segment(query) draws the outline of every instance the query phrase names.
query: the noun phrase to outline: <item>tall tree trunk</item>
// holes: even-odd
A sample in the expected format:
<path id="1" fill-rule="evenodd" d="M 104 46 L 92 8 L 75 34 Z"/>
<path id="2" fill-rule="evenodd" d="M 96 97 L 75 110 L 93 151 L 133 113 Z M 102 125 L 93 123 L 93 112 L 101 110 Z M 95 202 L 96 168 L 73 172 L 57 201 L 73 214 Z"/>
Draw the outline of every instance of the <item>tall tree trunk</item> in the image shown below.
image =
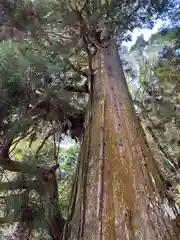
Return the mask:
<path id="1" fill-rule="evenodd" d="M 70 220 L 69 239 L 98 240 L 102 239 L 113 240 L 117 239 L 124 240 L 131 240 L 180 239 L 180 232 L 176 223 L 173 225 L 171 217 L 176 217 L 163 195 L 165 189 L 163 181 L 154 161 L 150 150 L 147 144 L 145 136 L 139 121 L 136 116 L 133 106 L 131 97 L 128 90 L 117 49 L 116 44 L 112 42 L 105 48 L 99 49 L 93 61 L 93 65 L 96 70 L 94 78 L 93 92 L 88 117 L 88 124 L 82 148 L 78 177 L 74 211 Z"/>

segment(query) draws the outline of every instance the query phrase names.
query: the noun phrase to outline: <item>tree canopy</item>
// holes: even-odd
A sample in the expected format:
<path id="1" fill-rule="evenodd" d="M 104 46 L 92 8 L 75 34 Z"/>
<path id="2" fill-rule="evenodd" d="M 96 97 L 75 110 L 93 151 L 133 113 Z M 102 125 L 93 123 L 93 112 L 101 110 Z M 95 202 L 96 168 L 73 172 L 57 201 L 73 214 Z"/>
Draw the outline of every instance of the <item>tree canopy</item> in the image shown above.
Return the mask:
<path id="1" fill-rule="evenodd" d="M 64 133 L 79 142 L 84 132 L 85 116 L 92 85 L 92 77 L 95 71 L 92 65 L 92 59 L 100 46 L 105 45 L 113 36 L 119 44 L 130 39 L 129 33 L 136 27 L 152 27 L 156 19 L 163 13 L 170 9 L 170 3 L 166 1 L 144 0 L 119 1 L 115 0 L 107 1 L 87 0 L 83 1 L 49 0 L 29 1 L 21 0 L 17 1 L 1 0 L 0 5 L 1 14 L 0 19 L 1 28 L 0 37 L 0 86 L 1 90 L 0 101 L 0 140 L 1 148 L 0 163 L 2 175 L 0 187 L 2 194 L 2 223 L 20 222 L 25 219 L 32 222 L 32 229 L 37 229 L 43 240 L 44 228 L 48 233 L 45 238 L 52 232 L 56 232 L 58 227 L 54 223 L 58 211 L 59 217 L 57 223 L 61 226 L 62 216 L 67 217 L 71 188 L 76 172 L 79 145 L 67 151 L 61 150 L 59 145 Z M 163 165 L 162 169 L 170 175 L 175 172 L 177 177 L 179 160 L 178 135 L 174 141 L 174 130 L 177 134 L 178 122 L 178 74 L 179 58 L 173 57 L 170 62 L 163 59 L 153 64 L 138 53 L 141 79 L 143 91 L 138 91 L 135 99 L 141 108 L 140 115 L 142 122 L 153 139 L 153 145 L 155 153 L 160 151 L 166 161 L 167 168 Z M 179 47 L 178 42 L 179 30 L 174 31 L 167 41 L 173 41 Z M 49 183 L 52 179 L 57 186 L 59 193 L 55 190 L 50 191 Z M 156 156 L 162 166 L 161 157 Z M 147 74 L 147 69 L 150 69 L 150 78 Z M 164 151 L 168 143 L 170 149 Z M 24 217 L 24 212 L 31 214 Z M 163 135 L 160 127 L 165 129 Z M 49 221 L 53 229 L 49 229 Z M 155 75 L 156 81 L 151 82 Z M 165 134 L 168 138 L 163 141 Z M 176 13 L 174 19 L 179 18 Z M 53 196 L 53 203 L 49 200 Z M 46 221 L 42 222 L 43 215 Z M 157 40 L 161 37 L 157 34 Z M 140 48 L 136 44 L 135 49 Z M 169 135 L 169 129 L 173 130 Z M 154 132 L 158 131 L 158 137 Z"/>

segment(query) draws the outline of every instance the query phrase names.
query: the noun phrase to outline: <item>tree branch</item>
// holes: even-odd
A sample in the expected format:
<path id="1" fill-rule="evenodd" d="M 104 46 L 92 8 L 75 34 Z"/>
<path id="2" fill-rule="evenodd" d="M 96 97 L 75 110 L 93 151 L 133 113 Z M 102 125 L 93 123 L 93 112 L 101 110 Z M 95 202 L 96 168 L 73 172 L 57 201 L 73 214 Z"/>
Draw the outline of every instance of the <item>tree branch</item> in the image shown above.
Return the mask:
<path id="1" fill-rule="evenodd" d="M 1 182 L 0 185 L 0 191 L 16 190 L 19 189 L 38 189 L 42 188 L 42 183 L 39 182 L 41 181 L 34 180 L 32 181 L 21 181 L 23 182 L 18 181 L 12 182 L 13 181 L 9 182 Z"/>
<path id="2" fill-rule="evenodd" d="M 57 33 L 49 31 L 46 30 L 45 33 L 49 34 L 63 38 L 68 40 L 72 40 L 74 38 L 72 36 L 62 35 L 64 34 L 58 33 Z"/>
<path id="3" fill-rule="evenodd" d="M 79 69 L 68 59 L 64 59 L 64 62 L 70 66 L 75 72 L 80 74 L 85 77 L 88 78 L 88 76 L 87 72 L 83 71 L 84 70 Z"/>
<path id="4" fill-rule="evenodd" d="M 38 148 L 34 157 L 34 160 L 36 158 L 38 154 L 41 150 L 48 139 L 57 132 L 59 132 L 61 135 L 62 131 L 62 126 L 61 125 L 55 128 L 51 129 L 45 137 L 44 139 Z"/>
<path id="5" fill-rule="evenodd" d="M 79 11 L 81 14 L 83 12 L 86 6 L 86 5 L 89 1 L 90 0 L 85 0 L 80 10 Z"/>
<path id="6" fill-rule="evenodd" d="M 5 140 L 5 142 L 2 147 L 1 152 L 0 154 L 5 158 L 9 156 L 9 150 L 11 146 L 14 139 L 14 137 L 10 137 L 12 138 Z"/>
<path id="7" fill-rule="evenodd" d="M 24 162 L 20 162 L 14 161 L 12 160 L 8 157 L 5 158 L 1 156 L 0 161 L 0 166 L 5 170 L 11 171 L 13 172 L 17 172 L 32 173 L 36 174 L 38 170 L 39 171 L 43 171 L 43 168 L 35 166 L 33 166 L 30 164 Z"/>
<path id="8" fill-rule="evenodd" d="M 0 217 L 0 224 L 5 224 L 15 222 L 19 220 L 13 217 L 6 216 L 4 217 Z"/>
<path id="9" fill-rule="evenodd" d="M 11 171 L 14 172 L 18 172 L 30 174 L 33 174 L 40 177 L 40 178 L 45 179 L 47 176 L 49 172 L 55 172 L 58 167 L 57 164 L 54 165 L 50 167 L 45 167 L 35 166 L 31 164 L 29 164 L 25 162 L 19 162 L 11 160 L 9 156 L 8 158 L 0 158 L 0 166 L 5 170 Z"/>
<path id="10" fill-rule="evenodd" d="M 89 93 L 88 86 L 87 82 L 82 86 L 76 86 L 68 85 L 64 87 L 65 90 L 73 92 L 84 93 Z"/>

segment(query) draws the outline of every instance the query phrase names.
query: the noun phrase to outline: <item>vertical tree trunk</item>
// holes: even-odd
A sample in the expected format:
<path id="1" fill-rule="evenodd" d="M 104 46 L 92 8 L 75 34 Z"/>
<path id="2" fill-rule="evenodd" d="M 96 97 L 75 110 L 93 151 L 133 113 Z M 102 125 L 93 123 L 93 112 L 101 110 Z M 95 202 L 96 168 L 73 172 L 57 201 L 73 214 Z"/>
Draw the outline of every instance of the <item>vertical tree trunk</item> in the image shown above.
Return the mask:
<path id="1" fill-rule="evenodd" d="M 171 217 L 176 215 L 169 216 L 171 208 L 167 209 L 168 204 L 163 196 L 164 189 L 164 185 L 147 144 L 145 136 L 139 121 L 136 116 L 120 62 L 116 44 L 112 42 L 108 47 L 100 49 L 94 59 L 93 65 L 96 70 L 95 74 L 93 96 L 89 112 L 89 120 L 82 148 L 78 178 L 77 193 L 74 211 L 70 223 L 71 229 L 69 239 L 98 240 L 141 240 L 139 239 L 149 240 L 180 239 L 180 232 L 177 226 L 173 226 Z"/>
<path id="2" fill-rule="evenodd" d="M 55 172 L 52 172 L 49 178 L 49 187 L 48 192 L 46 189 L 45 196 L 46 200 L 46 204 L 44 205 L 45 209 L 44 209 L 46 213 L 47 210 L 47 214 L 49 223 L 49 233 L 52 239 L 53 240 L 60 240 L 62 237 L 65 221 L 62 215 L 60 210 L 59 205 L 58 189 L 56 176 Z"/>

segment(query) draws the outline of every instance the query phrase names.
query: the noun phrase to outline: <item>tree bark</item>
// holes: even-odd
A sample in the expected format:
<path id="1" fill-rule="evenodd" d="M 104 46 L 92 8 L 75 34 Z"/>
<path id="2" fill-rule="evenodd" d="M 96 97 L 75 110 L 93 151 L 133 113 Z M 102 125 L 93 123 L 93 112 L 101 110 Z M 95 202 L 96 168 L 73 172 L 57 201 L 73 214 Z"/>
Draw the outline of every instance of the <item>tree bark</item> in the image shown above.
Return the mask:
<path id="1" fill-rule="evenodd" d="M 146 138 L 139 121 L 136 116 L 125 79 L 118 52 L 115 43 L 112 42 L 106 47 L 99 49 L 93 61 L 93 66 L 96 70 L 94 78 L 94 83 L 92 97 L 88 114 L 88 122 L 81 153 L 77 183 L 77 189 L 71 207 L 72 212 L 69 222 L 69 235 L 68 239 L 75 240 L 73 239 L 113 240 L 117 239 L 124 240 L 149 240 L 180 239 L 180 232 L 176 222 L 176 213 L 169 205 L 164 193 L 165 187 L 162 179 L 147 143 Z"/>

